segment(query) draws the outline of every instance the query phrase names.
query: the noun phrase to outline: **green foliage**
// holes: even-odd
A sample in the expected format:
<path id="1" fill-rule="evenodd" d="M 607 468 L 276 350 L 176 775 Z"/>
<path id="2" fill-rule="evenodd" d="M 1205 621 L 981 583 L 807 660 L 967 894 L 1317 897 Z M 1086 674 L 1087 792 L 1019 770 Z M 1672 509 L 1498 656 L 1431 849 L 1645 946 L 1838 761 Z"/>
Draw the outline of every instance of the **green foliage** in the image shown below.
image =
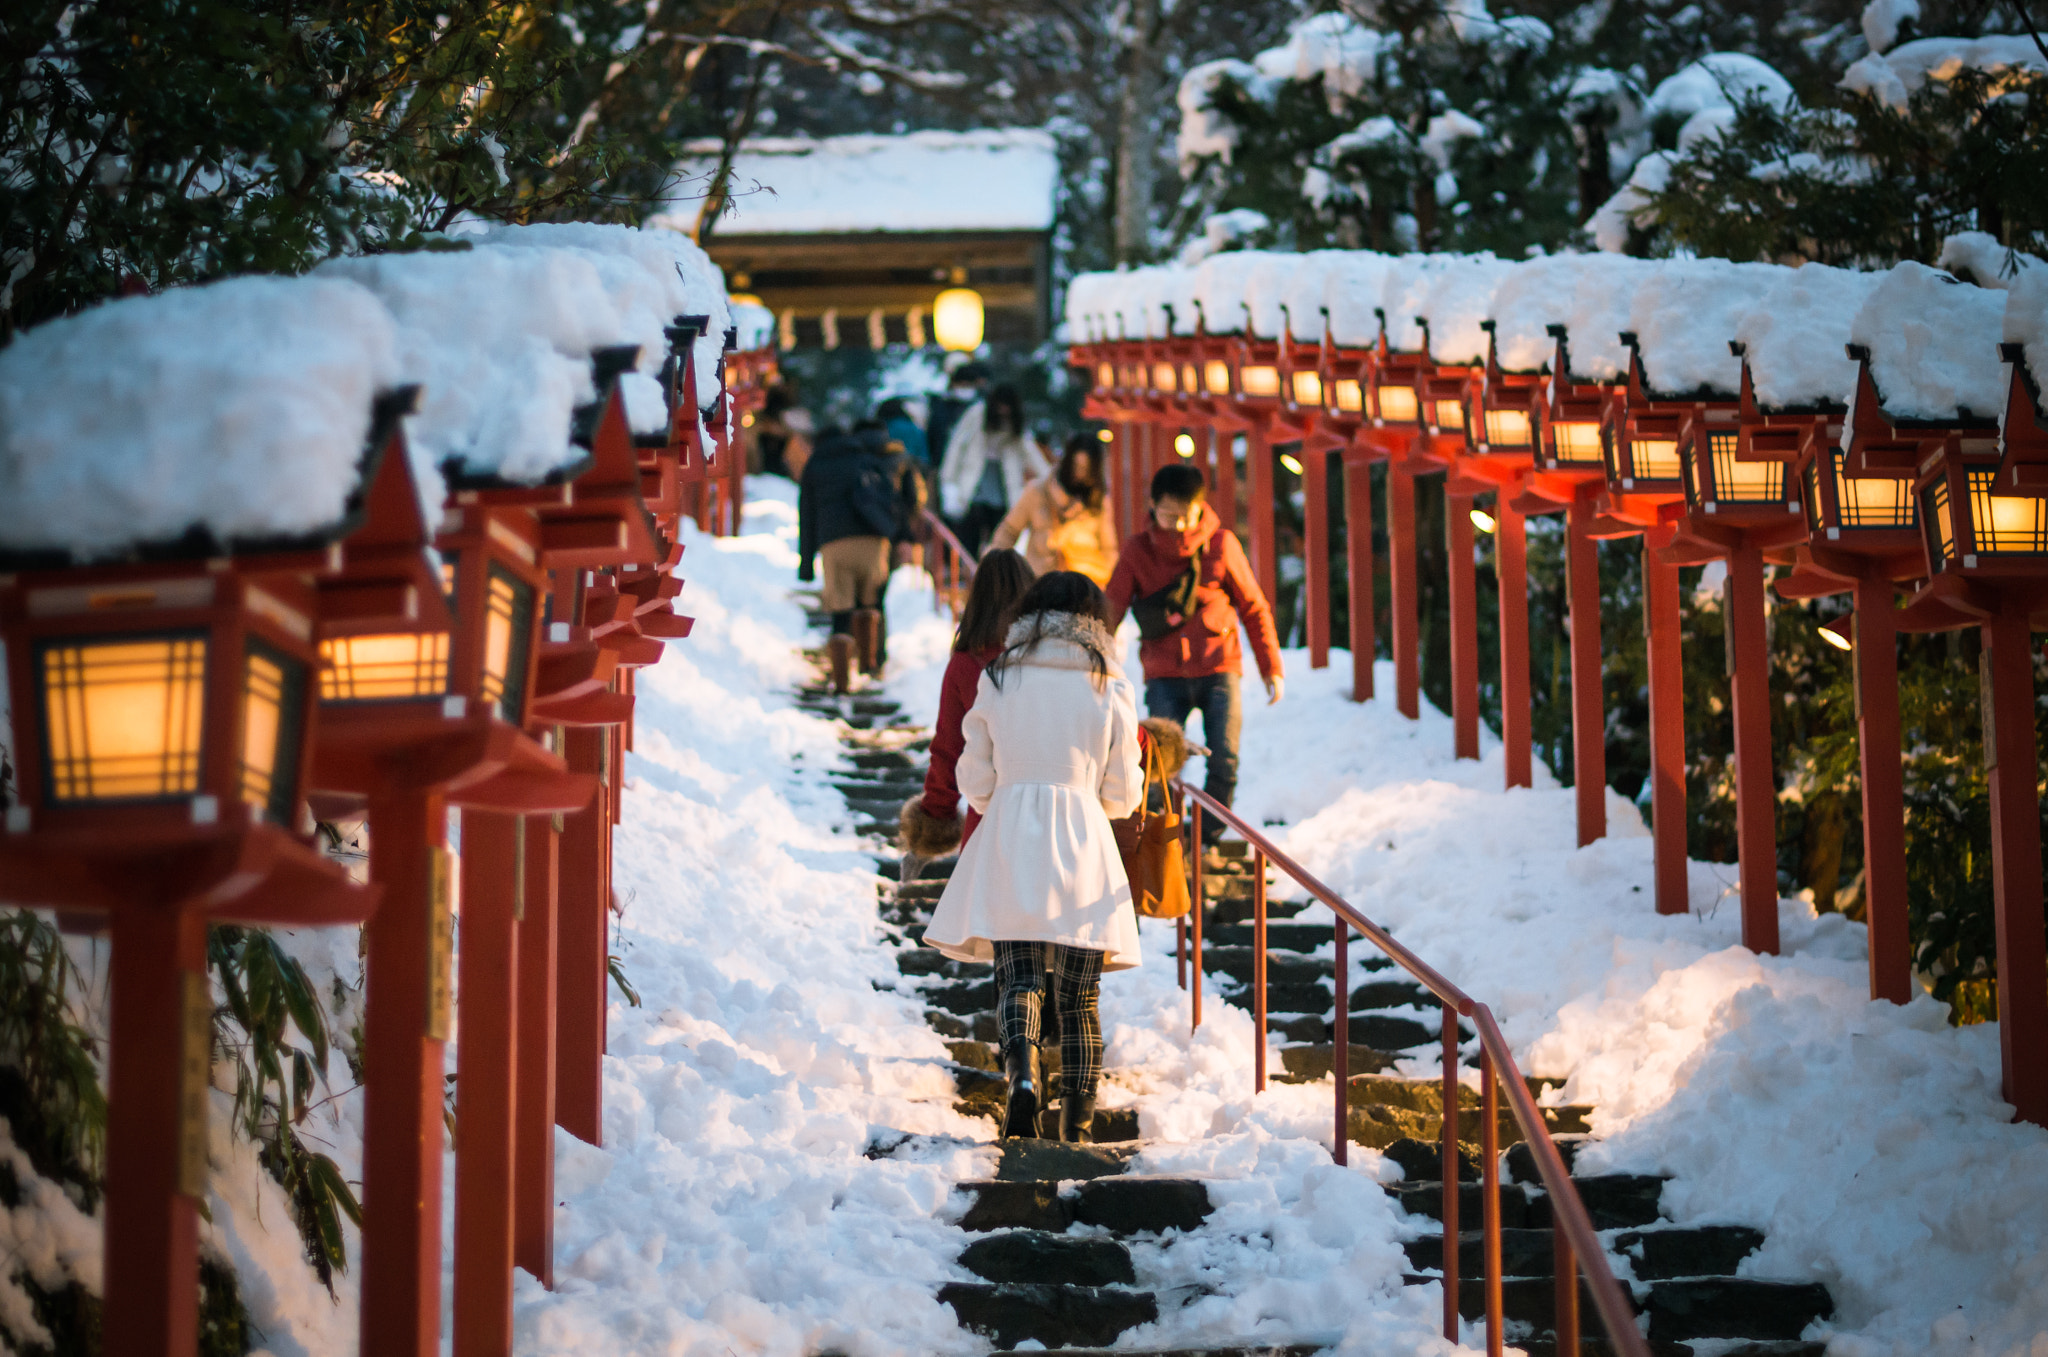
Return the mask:
<path id="1" fill-rule="evenodd" d="M 56 928 L 25 909 L 0 917 L 0 1114 L 7 1118 L 13 1139 L 41 1177 L 75 1186 L 86 1209 L 92 1209 L 100 1194 L 107 1109 L 98 1066 L 98 1045 L 77 1013 L 86 996 L 87 984 L 67 954 Z"/>
<path id="2" fill-rule="evenodd" d="M 260 1161 L 287 1193 L 312 1266 L 331 1291 L 334 1271 L 346 1271 L 347 1257 L 341 1222 L 343 1216 L 360 1226 L 361 1208 L 333 1159 L 306 1146 L 298 1134 L 324 1081 L 330 1040 L 324 1012 L 306 972 L 266 930 L 219 926 L 210 931 L 208 960 L 227 998 L 215 1021 L 216 1049 L 234 1065 L 236 1130 L 258 1147 Z M 291 1041 L 294 1031 L 303 1045 Z"/>
<path id="3" fill-rule="evenodd" d="M 2048 244 L 2048 200 L 2038 188 L 2048 174 L 2048 75 L 1963 68 L 1947 79 L 1930 79 L 1900 107 L 1868 93 L 1833 91 L 1818 107 L 1788 110 L 1752 100 L 1722 137 L 1703 139 L 1673 163 L 1666 188 L 1650 195 L 1638 222 L 1649 224 L 1648 243 L 1653 252 L 1682 252 L 1719 257 L 1882 267 L 1904 259 L 1932 260 L 1946 236 L 1968 228 L 1986 231 L 2011 247 L 2034 251 Z"/>
<path id="4" fill-rule="evenodd" d="M 0 335 L 133 286 L 157 288 L 243 271 L 297 271 L 329 255 L 414 246 L 463 215 L 502 220 L 629 213 L 658 185 L 671 161 L 637 132 L 584 121 L 559 103 L 617 64 L 609 46 L 584 46 L 574 12 L 609 16 L 610 30 L 630 23 L 623 10 L 591 0 L 535 7 L 466 0 L 142 0 L 120 5 L 72 5 L 63 0 L 26 0 L 0 11 L 0 221 Z"/>

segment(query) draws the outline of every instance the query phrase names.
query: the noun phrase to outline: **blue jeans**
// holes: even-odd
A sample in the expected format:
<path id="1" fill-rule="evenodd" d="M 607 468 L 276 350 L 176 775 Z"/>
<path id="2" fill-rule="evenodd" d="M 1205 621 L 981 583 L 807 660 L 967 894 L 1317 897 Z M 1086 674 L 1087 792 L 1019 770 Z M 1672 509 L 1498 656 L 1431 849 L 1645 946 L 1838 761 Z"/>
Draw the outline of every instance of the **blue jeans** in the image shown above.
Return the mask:
<path id="1" fill-rule="evenodd" d="M 1145 681 L 1147 714 L 1185 724 L 1192 712 L 1202 713 L 1203 741 L 1210 749 L 1203 791 L 1226 806 L 1232 805 L 1238 770 L 1238 749 L 1242 712 L 1238 674 L 1221 673 L 1190 678 L 1156 678 Z M 1224 825 L 1217 816 L 1204 817 L 1204 843 L 1214 843 L 1221 837 Z"/>

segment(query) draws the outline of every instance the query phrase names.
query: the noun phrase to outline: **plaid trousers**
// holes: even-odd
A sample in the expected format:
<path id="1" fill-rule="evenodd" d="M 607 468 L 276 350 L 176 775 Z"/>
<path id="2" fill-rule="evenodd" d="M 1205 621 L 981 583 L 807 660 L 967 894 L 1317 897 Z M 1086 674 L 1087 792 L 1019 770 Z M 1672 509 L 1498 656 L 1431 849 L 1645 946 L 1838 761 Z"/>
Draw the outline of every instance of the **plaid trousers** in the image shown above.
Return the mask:
<path id="1" fill-rule="evenodd" d="M 1038 1044 L 1049 970 L 1052 976 L 1061 1048 L 1061 1081 L 1063 1093 L 1092 1098 L 1097 1090 L 1102 1065 L 1103 1043 L 1097 1004 L 1104 952 L 1042 941 L 993 941 L 1001 1036 L 1005 1047 L 1019 1037 Z"/>

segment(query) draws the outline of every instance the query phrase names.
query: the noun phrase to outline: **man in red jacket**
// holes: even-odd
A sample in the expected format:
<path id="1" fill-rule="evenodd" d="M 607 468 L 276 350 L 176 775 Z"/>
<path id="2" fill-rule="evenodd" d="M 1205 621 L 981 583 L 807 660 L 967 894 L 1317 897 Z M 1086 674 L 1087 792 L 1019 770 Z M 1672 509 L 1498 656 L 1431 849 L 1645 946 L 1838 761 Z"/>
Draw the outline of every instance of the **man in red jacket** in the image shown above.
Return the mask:
<path id="1" fill-rule="evenodd" d="M 1236 784 L 1241 717 L 1239 621 L 1248 632 L 1270 704 L 1280 701 L 1284 684 L 1278 640 L 1271 610 L 1235 534 L 1225 529 L 1207 500 L 1207 483 L 1200 469 L 1184 462 L 1161 467 L 1150 482 L 1151 518 L 1145 530 L 1127 542 L 1105 591 L 1117 623 L 1137 603 L 1142 628 L 1151 612 L 1157 634 L 1141 641 L 1147 714 L 1185 724 L 1190 713 L 1200 711 L 1209 752 L 1204 791 L 1224 805 L 1231 804 Z M 1144 601 L 1179 582 L 1194 563 L 1191 607 L 1169 609 L 1160 628 L 1158 607 L 1144 608 Z M 1204 840 L 1212 844 L 1222 835 L 1222 822 L 1212 815 L 1204 823 Z"/>

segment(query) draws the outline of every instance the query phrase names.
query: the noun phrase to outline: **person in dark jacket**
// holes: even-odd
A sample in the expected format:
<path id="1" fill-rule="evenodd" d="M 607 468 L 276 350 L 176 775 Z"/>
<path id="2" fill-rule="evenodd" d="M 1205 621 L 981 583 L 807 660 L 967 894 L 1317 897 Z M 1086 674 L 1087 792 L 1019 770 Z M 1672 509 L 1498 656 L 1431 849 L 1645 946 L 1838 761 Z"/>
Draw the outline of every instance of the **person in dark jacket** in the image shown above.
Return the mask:
<path id="1" fill-rule="evenodd" d="M 903 398 L 891 398 L 882 402 L 876 409 L 876 418 L 881 421 L 890 437 L 903 444 L 907 455 L 927 474 L 932 464 L 925 432 L 911 415 Z"/>
<path id="2" fill-rule="evenodd" d="M 1140 643 L 1147 713 L 1184 723 L 1191 712 L 1200 711 L 1209 752 L 1204 791 L 1226 806 L 1231 804 L 1237 779 L 1238 743 L 1241 720 L 1239 621 L 1248 631 L 1270 704 L 1280 701 L 1284 686 L 1280 651 L 1272 611 L 1239 542 L 1207 503 L 1207 483 L 1200 468 L 1178 462 L 1157 470 L 1150 485 L 1151 517 L 1145 528 L 1125 544 L 1105 592 L 1117 624 L 1134 603 L 1167 588 L 1195 562 L 1194 605 L 1170 631 Z M 1204 841 L 1213 845 L 1224 830 L 1219 816 L 1204 820 Z"/>
<path id="3" fill-rule="evenodd" d="M 833 632 L 851 632 L 855 609 L 883 610 L 893 542 L 904 536 L 922 505 L 923 481 L 900 444 L 889 439 L 880 424 L 868 421 L 851 433 L 830 431 L 820 437 L 802 473 L 799 501 L 799 580 L 811 582 L 822 566 L 821 606 L 832 615 Z M 876 648 L 877 667 L 886 657 L 886 613 L 882 614 Z"/>

